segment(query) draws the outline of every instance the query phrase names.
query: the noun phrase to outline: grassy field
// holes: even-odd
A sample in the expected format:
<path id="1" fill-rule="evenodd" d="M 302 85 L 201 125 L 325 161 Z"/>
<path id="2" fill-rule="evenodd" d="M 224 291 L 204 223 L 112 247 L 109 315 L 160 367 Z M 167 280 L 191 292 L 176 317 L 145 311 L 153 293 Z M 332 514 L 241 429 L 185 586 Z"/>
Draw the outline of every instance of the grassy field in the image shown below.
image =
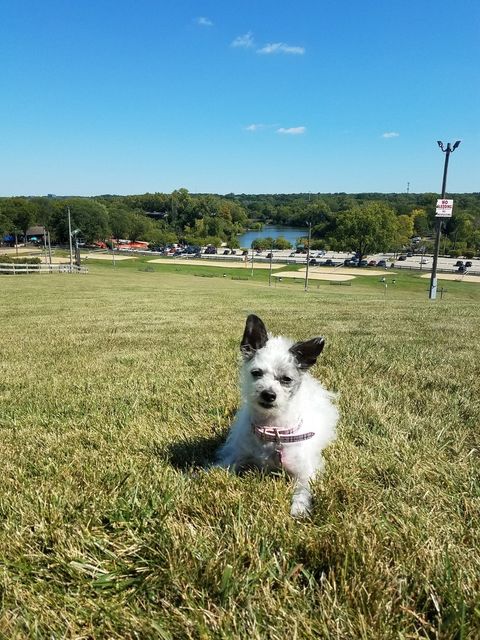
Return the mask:
<path id="1" fill-rule="evenodd" d="M 0 637 L 11 638 L 311 639 L 316 638 L 368 639 L 439 638 L 477 639 L 480 635 L 480 380 L 480 286 L 449 282 L 444 300 L 427 301 L 428 282 L 402 273 L 386 292 L 377 278 L 360 278 L 348 286 L 314 285 L 306 295 L 300 281 L 268 288 L 268 274 L 224 273 L 219 269 L 149 265 L 141 261 L 91 266 L 89 275 L 0 276 L 0 454 L 2 462 L 0 497 Z M 288 518 L 290 487 L 283 477 L 232 476 L 221 470 L 201 470 L 224 437 L 239 400 L 237 385 L 238 346 L 247 313 L 258 313 L 272 331 L 299 339 L 324 334 L 327 345 L 313 373 L 339 395 L 341 417 L 338 440 L 327 451 L 326 473 L 315 484 L 315 508 L 311 520 L 299 523 Z"/>

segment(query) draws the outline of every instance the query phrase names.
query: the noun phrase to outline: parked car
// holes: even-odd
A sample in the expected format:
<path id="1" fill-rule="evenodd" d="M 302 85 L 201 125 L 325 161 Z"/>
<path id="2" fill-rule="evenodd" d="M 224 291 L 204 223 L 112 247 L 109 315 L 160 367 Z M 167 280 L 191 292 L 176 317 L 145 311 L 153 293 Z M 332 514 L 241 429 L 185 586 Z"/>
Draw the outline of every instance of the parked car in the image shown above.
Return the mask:
<path id="1" fill-rule="evenodd" d="M 272 252 L 270 252 L 266 254 L 266 258 L 269 259 L 273 258 L 273 256 Z"/>
<path id="2" fill-rule="evenodd" d="M 407 255 L 400 255 L 398 258 L 399 261 L 405 261 L 407 259 Z"/>
<path id="3" fill-rule="evenodd" d="M 359 267 L 367 267 L 368 265 L 368 261 L 364 259 L 365 260 L 361 260 L 358 264 Z"/>
<path id="4" fill-rule="evenodd" d="M 472 262 L 470 261 L 466 261 L 465 263 L 465 267 L 470 268 L 468 267 L 472 267 Z"/>
<path id="5" fill-rule="evenodd" d="M 457 267 L 463 266 L 464 264 L 462 260 L 457 260 L 454 266 Z"/>
<path id="6" fill-rule="evenodd" d="M 295 251 L 294 251 L 290 253 L 289 256 L 289 257 L 293 258 L 291 257 L 296 257 L 296 255 L 297 255 Z"/>
<path id="7" fill-rule="evenodd" d="M 318 263 L 318 262 L 315 258 L 311 258 L 309 261 L 309 265 L 317 265 Z"/>
<path id="8" fill-rule="evenodd" d="M 462 273 L 466 273 L 467 269 L 468 268 L 464 265 L 460 265 L 457 270 L 457 272 Z"/>
<path id="9" fill-rule="evenodd" d="M 424 258 L 421 258 L 420 263 L 421 264 L 426 264 L 428 263 L 428 259 Z"/>
<path id="10" fill-rule="evenodd" d="M 330 267 L 334 267 L 335 265 L 335 264 L 332 259 L 328 259 L 324 262 L 320 264 L 323 266 Z"/>
<path id="11" fill-rule="evenodd" d="M 371 260 L 369 261 L 367 266 L 373 267 L 377 265 L 377 261 L 375 260 Z"/>
<path id="12" fill-rule="evenodd" d="M 215 246 L 210 245 L 208 246 L 207 246 L 204 252 L 204 253 L 209 255 L 213 254 L 217 254 L 217 250 Z"/>
<path id="13" fill-rule="evenodd" d="M 316 256 L 318 258 L 323 257 L 326 253 L 326 251 L 325 250 L 322 250 L 318 251 L 318 252 Z"/>
<path id="14" fill-rule="evenodd" d="M 237 251 L 234 249 L 232 249 L 230 253 L 232 255 L 237 255 Z"/>
<path id="15" fill-rule="evenodd" d="M 386 260 L 382 259 L 377 262 L 377 267 L 385 268 L 387 267 Z"/>
<path id="16" fill-rule="evenodd" d="M 406 256 L 408 257 L 412 257 L 413 255 L 413 253 L 411 252 L 407 252 Z"/>

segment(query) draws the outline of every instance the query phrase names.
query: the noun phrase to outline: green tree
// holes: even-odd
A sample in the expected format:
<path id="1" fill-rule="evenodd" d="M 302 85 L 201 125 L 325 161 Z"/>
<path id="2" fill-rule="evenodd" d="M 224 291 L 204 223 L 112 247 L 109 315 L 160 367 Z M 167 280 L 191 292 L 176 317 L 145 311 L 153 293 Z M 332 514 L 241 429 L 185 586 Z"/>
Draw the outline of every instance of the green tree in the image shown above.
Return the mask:
<path id="1" fill-rule="evenodd" d="M 430 234 L 430 226 L 428 217 L 425 209 L 419 208 L 413 210 L 410 215 L 413 217 L 414 223 L 414 232 L 420 236 L 424 236 Z"/>
<path id="2" fill-rule="evenodd" d="M 274 242 L 273 238 L 269 237 L 265 237 L 261 238 L 256 238 L 252 241 L 251 246 L 251 248 L 256 249 L 264 250 L 271 249 L 273 245 L 274 247 Z"/>
<path id="3" fill-rule="evenodd" d="M 70 208 L 72 230 L 79 229 L 79 236 L 89 243 L 100 240 L 104 240 L 109 236 L 110 232 L 109 222 L 107 209 L 105 205 L 92 199 L 86 198 L 73 198 L 66 200 L 58 201 L 55 205 L 55 209 L 51 219 L 52 228 L 54 240 L 62 242 L 68 242 L 68 220 L 67 207 Z"/>
<path id="4" fill-rule="evenodd" d="M 150 241 L 151 236 L 153 236 L 155 230 L 154 223 L 142 213 L 138 212 L 131 212 L 128 217 L 129 226 L 128 227 L 128 238 L 131 242 L 135 242 L 137 240 Z"/>
<path id="5" fill-rule="evenodd" d="M 0 211 L 0 242 L 4 235 L 10 234 L 12 232 L 14 225 L 10 218 L 8 218 L 5 214 Z"/>
<path id="6" fill-rule="evenodd" d="M 4 215 L 11 221 L 13 227 L 25 233 L 29 227 L 40 222 L 37 220 L 38 208 L 30 199 L 18 197 L 5 200 L 2 207 Z"/>
<path id="7" fill-rule="evenodd" d="M 282 236 L 278 236 L 274 241 L 274 248 L 280 250 L 284 250 L 292 248 L 292 244 L 285 238 Z"/>
<path id="8" fill-rule="evenodd" d="M 130 226 L 130 213 L 127 208 L 120 206 L 115 206 L 110 209 L 108 215 L 111 233 L 114 239 L 125 239 L 129 236 Z"/>
<path id="9" fill-rule="evenodd" d="M 372 201 L 339 213 L 336 218 L 336 227 L 329 239 L 331 246 L 337 250 L 350 250 L 356 252 L 360 260 L 368 254 L 387 250 L 394 244 L 398 228 L 397 219 L 394 212 L 390 206 L 381 202 Z"/>
<path id="10" fill-rule="evenodd" d="M 409 215 L 404 214 L 397 217 L 397 232 L 395 242 L 395 249 L 400 249 L 410 244 L 410 240 L 414 234 L 414 221 L 413 217 Z"/>

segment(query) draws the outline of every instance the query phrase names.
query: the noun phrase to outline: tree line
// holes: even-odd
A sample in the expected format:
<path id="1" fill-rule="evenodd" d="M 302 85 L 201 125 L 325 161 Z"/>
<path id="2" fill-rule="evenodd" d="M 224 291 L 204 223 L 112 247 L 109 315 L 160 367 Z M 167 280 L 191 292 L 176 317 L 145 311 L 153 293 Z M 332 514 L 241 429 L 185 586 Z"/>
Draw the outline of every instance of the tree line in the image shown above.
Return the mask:
<path id="1" fill-rule="evenodd" d="M 34 224 L 48 228 L 53 243 L 68 243 L 68 221 L 66 210 L 70 208 L 73 228 L 78 229 L 83 240 L 88 243 L 115 238 L 146 241 L 154 245 L 163 245 L 179 241 L 198 245 L 227 243 L 232 247 L 238 247 L 238 235 L 248 228 L 261 228 L 264 223 L 304 228 L 311 224 L 312 248 L 351 249 L 363 254 L 379 250 L 398 250 L 407 245 L 412 236 L 433 237 L 435 225 L 435 204 L 439 194 L 386 194 L 374 193 L 352 194 L 228 194 L 224 196 L 212 194 L 191 194 L 184 188 L 169 194 L 161 193 L 122 196 L 106 195 L 91 197 L 16 197 L 0 199 L 0 237 L 21 236 Z M 454 200 L 454 216 L 443 223 L 445 234 L 441 249 L 459 253 L 480 251 L 480 193 L 450 195 Z"/>

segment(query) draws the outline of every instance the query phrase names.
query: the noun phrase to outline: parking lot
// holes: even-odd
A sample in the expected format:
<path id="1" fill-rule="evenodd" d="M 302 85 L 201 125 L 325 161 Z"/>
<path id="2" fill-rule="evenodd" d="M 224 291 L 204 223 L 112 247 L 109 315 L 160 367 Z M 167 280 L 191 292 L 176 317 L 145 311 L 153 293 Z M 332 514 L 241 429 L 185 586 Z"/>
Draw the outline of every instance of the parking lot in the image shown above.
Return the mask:
<path id="1" fill-rule="evenodd" d="M 395 269 L 405 269 L 431 272 L 433 262 L 433 256 L 428 254 L 407 256 L 406 254 L 378 253 L 369 255 L 364 257 L 368 262 L 373 261 L 377 264 L 371 266 L 377 268 L 378 262 L 384 260 L 387 268 L 393 265 Z M 454 258 L 439 256 L 437 270 L 455 273 L 458 269 L 457 262 L 471 262 L 471 266 L 467 267 L 467 273 L 480 275 L 480 259 L 467 260 L 460 258 Z M 332 261 L 336 267 L 344 266 L 344 261 L 352 257 L 352 252 L 329 251 L 325 252 L 310 251 L 310 259 L 317 262 L 316 266 L 320 266 L 327 261 Z M 296 254 L 289 250 L 273 250 L 272 255 L 272 261 L 287 264 L 305 264 L 307 260 L 307 253 Z M 254 260 L 260 262 L 269 261 L 269 251 L 264 251 L 255 255 Z M 234 259 L 239 256 L 224 256 L 230 259 Z M 251 261 L 251 251 L 247 257 Z M 400 259 L 401 255 L 405 259 Z M 331 263 L 327 265 L 331 267 Z"/>

